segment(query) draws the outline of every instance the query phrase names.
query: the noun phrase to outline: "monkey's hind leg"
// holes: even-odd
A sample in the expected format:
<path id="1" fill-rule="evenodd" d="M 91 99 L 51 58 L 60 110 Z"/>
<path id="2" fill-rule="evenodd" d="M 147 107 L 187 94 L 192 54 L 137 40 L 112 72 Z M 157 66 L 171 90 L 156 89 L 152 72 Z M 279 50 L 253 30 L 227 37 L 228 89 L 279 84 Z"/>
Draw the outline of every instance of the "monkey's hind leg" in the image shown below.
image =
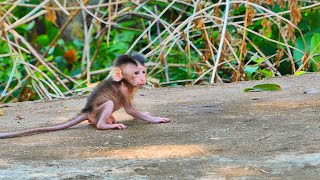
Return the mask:
<path id="1" fill-rule="evenodd" d="M 110 123 L 110 120 L 112 121 L 112 118 L 114 121 L 112 114 L 114 107 L 114 103 L 111 101 L 107 101 L 99 107 L 100 115 L 100 116 L 97 123 L 96 128 L 100 130 L 117 129 L 126 129 L 126 126 L 123 124 Z M 109 123 L 107 123 L 108 121 Z"/>
<path id="2" fill-rule="evenodd" d="M 116 124 L 116 120 L 112 114 L 107 120 L 106 123 L 109 124 Z"/>

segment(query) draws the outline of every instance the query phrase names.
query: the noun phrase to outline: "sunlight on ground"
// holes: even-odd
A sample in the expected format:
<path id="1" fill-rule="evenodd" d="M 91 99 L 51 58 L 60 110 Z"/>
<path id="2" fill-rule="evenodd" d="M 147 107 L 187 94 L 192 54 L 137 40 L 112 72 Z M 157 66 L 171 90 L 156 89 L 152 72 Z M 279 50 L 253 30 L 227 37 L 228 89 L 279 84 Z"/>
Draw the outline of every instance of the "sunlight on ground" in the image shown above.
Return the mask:
<path id="1" fill-rule="evenodd" d="M 320 101 L 316 100 L 312 101 L 311 100 L 307 101 L 305 100 L 301 101 L 297 100 L 298 101 L 283 100 L 279 100 L 281 101 L 275 101 L 263 102 L 253 103 L 254 106 L 263 109 L 268 109 L 270 108 L 279 110 L 283 110 L 297 108 L 304 106 L 302 107 L 309 107 L 320 106 Z"/>
<path id="2" fill-rule="evenodd" d="M 252 168 L 248 167 L 244 167 L 228 166 L 229 167 L 225 167 L 219 168 L 215 170 L 220 176 L 227 177 L 232 177 L 249 176 L 254 175 L 260 172 L 259 171 L 259 170 Z"/>
<path id="3" fill-rule="evenodd" d="M 0 159 L 0 167 L 2 166 L 6 166 L 10 165 L 10 164 L 8 160 Z M 0 169 L 1 169 L 2 168 L 0 168 Z"/>
<path id="4" fill-rule="evenodd" d="M 153 146 L 148 146 L 138 147 L 123 149 L 117 149 L 104 151 L 94 152 L 88 152 L 83 155 L 86 157 L 109 157 L 121 159 L 150 159 L 165 158 L 169 158 L 188 157 L 206 153 L 207 151 L 206 147 L 202 145 L 151 145 Z"/>

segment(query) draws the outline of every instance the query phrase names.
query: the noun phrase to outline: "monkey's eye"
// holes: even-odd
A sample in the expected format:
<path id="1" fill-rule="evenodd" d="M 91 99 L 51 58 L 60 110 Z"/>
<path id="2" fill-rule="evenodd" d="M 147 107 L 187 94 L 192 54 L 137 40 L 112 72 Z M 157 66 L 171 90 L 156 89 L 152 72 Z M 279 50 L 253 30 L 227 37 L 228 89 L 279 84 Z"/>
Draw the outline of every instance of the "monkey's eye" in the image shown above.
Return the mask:
<path id="1" fill-rule="evenodd" d="M 146 71 L 142 71 L 143 74 L 146 74 Z"/>
<path id="2" fill-rule="evenodd" d="M 139 71 L 135 71 L 134 74 L 137 75 L 139 74 Z"/>

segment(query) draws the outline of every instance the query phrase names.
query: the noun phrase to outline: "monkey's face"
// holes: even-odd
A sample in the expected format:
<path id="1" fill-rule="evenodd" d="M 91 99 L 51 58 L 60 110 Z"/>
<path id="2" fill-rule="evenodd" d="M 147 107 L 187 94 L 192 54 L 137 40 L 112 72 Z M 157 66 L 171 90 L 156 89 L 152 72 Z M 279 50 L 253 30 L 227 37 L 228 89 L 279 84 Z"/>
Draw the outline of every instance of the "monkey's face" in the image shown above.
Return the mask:
<path id="1" fill-rule="evenodd" d="M 136 87 L 143 87 L 146 83 L 146 70 L 145 66 L 140 65 L 140 64 L 137 66 L 133 64 L 127 64 L 124 69 L 124 78 L 132 85 Z"/>

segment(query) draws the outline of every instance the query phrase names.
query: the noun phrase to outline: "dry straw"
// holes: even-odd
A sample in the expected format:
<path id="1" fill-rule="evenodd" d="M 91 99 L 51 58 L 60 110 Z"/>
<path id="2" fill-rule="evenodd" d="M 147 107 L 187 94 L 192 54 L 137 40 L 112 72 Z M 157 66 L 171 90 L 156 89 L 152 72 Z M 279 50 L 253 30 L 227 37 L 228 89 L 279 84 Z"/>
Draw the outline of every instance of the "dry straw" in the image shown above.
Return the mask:
<path id="1" fill-rule="evenodd" d="M 70 3 L 66 0 L 62 1 L 54 0 L 44 0 L 39 5 L 25 3 L 29 1 L 0 1 L 0 39 L 8 44 L 10 54 L 0 54 L 0 59 L 9 56 L 12 62 L 10 78 L 5 82 L 1 82 L 5 89 L 1 92 L 1 98 L 3 102 L 14 92 L 22 87 L 25 80 L 29 78 L 32 87 L 39 97 L 45 99 L 62 98 L 73 92 L 79 92 L 79 89 L 69 89 L 66 83 L 72 82 L 78 86 L 82 85 L 76 79 L 83 78 L 87 79 L 84 83 L 90 84 L 92 75 L 109 72 L 110 68 L 103 68 L 92 72 L 92 65 L 97 56 L 102 40 L 95 40 L 96 37 L 107 36 L 107 44 L 110 40 L 110 33 L 113 28 L 119 28 L 117 21 L 120 17 L 124 18 L 128 15 L 139 17 L 145 22 L 149 22 L 145 29 L 140 29 L 141 33 L 131 45 L 127 52 L 137 51 L 136 46 L 143 38 L 147 38 L 149 43 L 139 52 L 150 51 L 145 56 L 151 60 L 148 64 L 151 68 L 149 75 L 153 75 L 164 72 L 166 81 L 161 85 L 171 83 L 167 67 L 176 67 L 197 68 L 198 79 L 183 79 L 176 82 L 188 82 L 195 83 L 209 75 L 209 83 L 222 81 L 217 72 L 222 65 L 226 65 L 233 72 L 235 81 L 242 80 L 244 75 L 243 70 L 249 63 L 243 64 L 243 59 L 246 54 L 265 59 L 262 63 L 270 69 L 274 75 L 281 76 L 280 72 L 276 70 L 276 65 L 271 63 L 270 59 L 274 58 L 279 52 L 267 56 L 248 38 L 247 34 L 252 33 L 270 42 L 283 46 L 290 62 L 294 63 L 292 50 L 302 51 L 287 43 L 296 37 L 292 33 L 297 32 L 302 36 L 301 32 L 297 25 L 299 18 L 299 13 L 304 10 L 319 8 L 320 2 L 316 1 L 307 1 L 299 4 L 295 1 L 253 1 L 229 0 L 216 2 L 195 0 L 175 0 L 171 1 L 159 0 L 168 4 L 161 12 L 157 6 L 145 6 L 149 1 L 129 1 L 125 0 L 109 1 L 98 0 L 98 4 L 90 5 L 87 0 L 77 0 Z M 83 25 L 84 43 L 82 62 L 82 74 L 71 77 L 65 74 L 54 65 L 46 60 L 49 51 L 56 43 L 70 23 L 78 14 L 82 14 L 84 21 L 88 15 L 93 20 Z M 67 17 L 67 21 L 62 25 L 60 30 L 45 52 L 41 54 L 27 39 L 15 30 L 19 26 L 30 22 L 41 16 L 45 16 L 50 13 L 59 11 Z M 276 25 L 281 33 L 279 39 L 272 39 L 259 32 L 255 32 L 247 27 L 252 23 L 262 19 Z M 177 49 L 183 54 L 188 63 L 174 64 L 167 62 L 167 58 L 171 55 L 173 49 Z M 276 13 L 264 7 L 281 2 L 288 2 L 291 10 Z M 15 17 L 12 13 L 15 8 L 27 8 L 29 13 L 19 19 Z M 247 12 L 243 15 L 233 16 L 231 12 L 240 5 L 244 5 Z M 238 39 L 231 37 L 227 27 L 233 27 L 243 34 Z M 193 40 L 200 36 L 204 39 L 205 48 L 199 48 Z M 176 19 L 163 18 L 172 8 L 178 15 Z M 22 65 L 27 73 L 27 77 L 21 77 L 17 71 L 17 65 Z M 98 33 L 93 30 L 97 23 L 106 25 L 104 31 Z M 212 29 L 218 29 L 220 34 L 213 44 Z M 24 53 L 28 54 L 37 61 L 36 65 L 30 63 L 30 59 L 25 58 Z M 41 63 L 46 71 L 51 73 L 54 78 L 49 77 L 38 67 Z M 91 43 L 97 43 L 99 48 L 94 52 L 90 52 Z M 256 51 L 247 52 L 245 44 L 250 44 Z M 191 53 L 196 53 L 199 58 L 195 60 L 191 58 Z M 101 9 L 109 10 L 108 15 L 101 13 Z M 237 46 L 233 45 L 240 39 L 241 43 Z M 289 19 L 284 18 L 287 13 L 291 15 Z M 10 83 L 14 80 L 18 82 L 14 86 Z M 231 64 L 233 60 L 237 60 L 237 65 Z M 302 70 L 302 66 L 296 70 L 293 65 L 294 71 Z M 196 35 L 195 31 L 201 31 L 200 35 Z M 124 5 L 128 3 L 132 2 L 132 6 Z M 156 33 L 150 31 L 156 27 Z M 35 76 L 38 72 L 42 76 Z M 222 12 L 219 7 L 224 7 Z M 63 87 L 63 93 L 59 86 Z"/>

